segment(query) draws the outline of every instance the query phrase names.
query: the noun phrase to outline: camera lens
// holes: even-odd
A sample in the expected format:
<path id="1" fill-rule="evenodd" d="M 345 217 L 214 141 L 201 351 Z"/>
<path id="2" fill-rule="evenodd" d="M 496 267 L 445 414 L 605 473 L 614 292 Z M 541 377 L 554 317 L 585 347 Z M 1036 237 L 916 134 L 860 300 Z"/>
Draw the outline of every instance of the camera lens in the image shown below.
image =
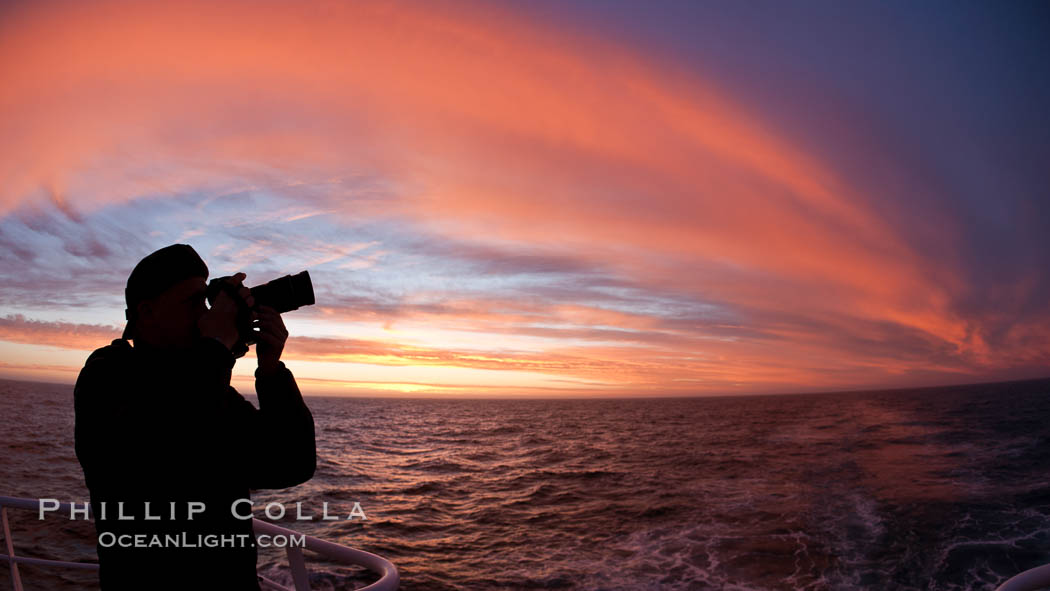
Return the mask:
<path id="1" fill-rule="evenodd" d="M 308 271 L 303 271 L 294 275 L 287 275 L 255 287 L 250 290 L 257 306 L 268 306 L 280 313 L 291 311 L 307 305 L 313 305 L 315 301 L 312 283 Z"/>

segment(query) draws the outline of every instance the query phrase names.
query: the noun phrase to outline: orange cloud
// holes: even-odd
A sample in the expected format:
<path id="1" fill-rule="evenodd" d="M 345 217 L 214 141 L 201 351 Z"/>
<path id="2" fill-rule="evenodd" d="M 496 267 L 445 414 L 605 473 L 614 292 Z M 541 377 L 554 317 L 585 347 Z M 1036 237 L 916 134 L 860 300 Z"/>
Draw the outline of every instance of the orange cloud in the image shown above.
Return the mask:
<path id="1" fill-rule="evenodd" d="M 109 326 L 61 322 L 50 322 L 28 319 L 19 314 L 0 317 L 0 341 L 4 341 L 36 345 L 44 345 L 69 349 L 90 351 L 107 344 L 121 335 L 122 329 Z"/>

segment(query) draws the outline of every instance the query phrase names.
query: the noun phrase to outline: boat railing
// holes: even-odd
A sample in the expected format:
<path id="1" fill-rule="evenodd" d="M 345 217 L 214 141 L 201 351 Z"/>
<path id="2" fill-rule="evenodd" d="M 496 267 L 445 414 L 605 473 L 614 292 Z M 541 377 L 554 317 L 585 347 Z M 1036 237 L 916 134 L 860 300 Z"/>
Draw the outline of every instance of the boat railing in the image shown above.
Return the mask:
<path id="1" fill-rule="evenodd" d="M 285 547 L 294 587 L 286 587 L 259 574 L 259 580 L 263 588 L 281 591 L 309 591 L 310 587 L 303 548 L 308 549 L 336 562 L 360 566 L 380 575 L 379 579 L 358 591 L 395 591 L 399 585 L 399 575 L 395 566 L 389 561 L 375 554 L 330 542 L 258 519 L 252 519 L 255 535 L 283 536 L 303 541 L 303 545 L 289 544 Z M 17 565 L 22 564 L 93 570 L 98 570 L 98 562 L 77 562 L 16 556 L 7 512 L 7 508 L 40 511 L 40 500 L 34 499 L 0 496 L 0 519 L 7 553 L 0 555 L 0 560 L 8 561 L 14 591 L 24 591 Z M 70 513 L 73 503 L 59 503 L 57 510 Z M 56 508 L 51 504 L 48 509 Z"/>
<path id="2" fill-rule="evenodd" d="M 1009 579 L 996 588 L 996 591 L 1035 591 L 1050 588 L 1050 564 L 1047 564 L 1027 570 Z"/>

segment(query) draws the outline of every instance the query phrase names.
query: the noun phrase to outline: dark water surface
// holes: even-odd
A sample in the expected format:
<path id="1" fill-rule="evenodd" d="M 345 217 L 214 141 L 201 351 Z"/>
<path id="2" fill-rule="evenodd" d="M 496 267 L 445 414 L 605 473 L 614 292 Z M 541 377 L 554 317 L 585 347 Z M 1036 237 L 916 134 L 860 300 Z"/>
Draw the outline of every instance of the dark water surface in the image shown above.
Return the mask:
<path id="1" fill-rule="evenodd" d="M 308 398 L 317 423 L 319 465 L 314 480 L 289 490 L 256 492 L 257 517 L 267 502 L 280 501 L 291 510 L 298 501 L 319 519 L 282 525 L 388 557 L 400 568 L 404 589 L 989 589 L 1015 573 L 1050 561 L 1050 381 L 892 392 L 661 400 L 412 400 Z M 73 450 L 72 387 L 0 380 L 0 495 L 82 501 L 88 498 Z M 16 549 L 26 555 L 94 559 L 92 524 L 50 518 L 40 523 L 34 514 L 15 511 Z M 26 589 L 77 588 L 90 582 L 92 575 L 22 567 Z M 314 560 L 313 588 L 348 589 L 367 581 L 357 570 Z M 288 582 L 279 550 L 260 551 L 260 572 Z M 344 518 L 358 501 L 368 520 L 319 521 L 323 501 Z M 10 583 L 6 564 L 0 566 L 0 590 Z"/>

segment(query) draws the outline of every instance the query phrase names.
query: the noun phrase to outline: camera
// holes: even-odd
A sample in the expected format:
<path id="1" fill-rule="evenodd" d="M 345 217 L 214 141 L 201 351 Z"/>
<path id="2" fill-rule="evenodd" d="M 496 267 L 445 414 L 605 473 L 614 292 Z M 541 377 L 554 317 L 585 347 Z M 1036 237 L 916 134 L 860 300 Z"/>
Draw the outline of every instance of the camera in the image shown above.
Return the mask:
<path id="1" fill-rule="evenodd" d="M 255 307 L 267 306 L 282 314 L 315 303 L 315 299 L 311 279 L 307 270 L 293 275 L 287 275 L 258 286 L 250 288 Z M 228 281 L 231 277 L 225 276 L 210 280 L 206 290 L 206 295 L 209 305 L 213 305 L 220 292 L 225 290 L 228 294 L 239 306 L 236 322 L 240 337 L 233 349 L 236 358 L 248 351 L 248 346 L 256 343 L 256 332 L 252 327 L 251 310 L 237 293 L 238 287 Z"/>

